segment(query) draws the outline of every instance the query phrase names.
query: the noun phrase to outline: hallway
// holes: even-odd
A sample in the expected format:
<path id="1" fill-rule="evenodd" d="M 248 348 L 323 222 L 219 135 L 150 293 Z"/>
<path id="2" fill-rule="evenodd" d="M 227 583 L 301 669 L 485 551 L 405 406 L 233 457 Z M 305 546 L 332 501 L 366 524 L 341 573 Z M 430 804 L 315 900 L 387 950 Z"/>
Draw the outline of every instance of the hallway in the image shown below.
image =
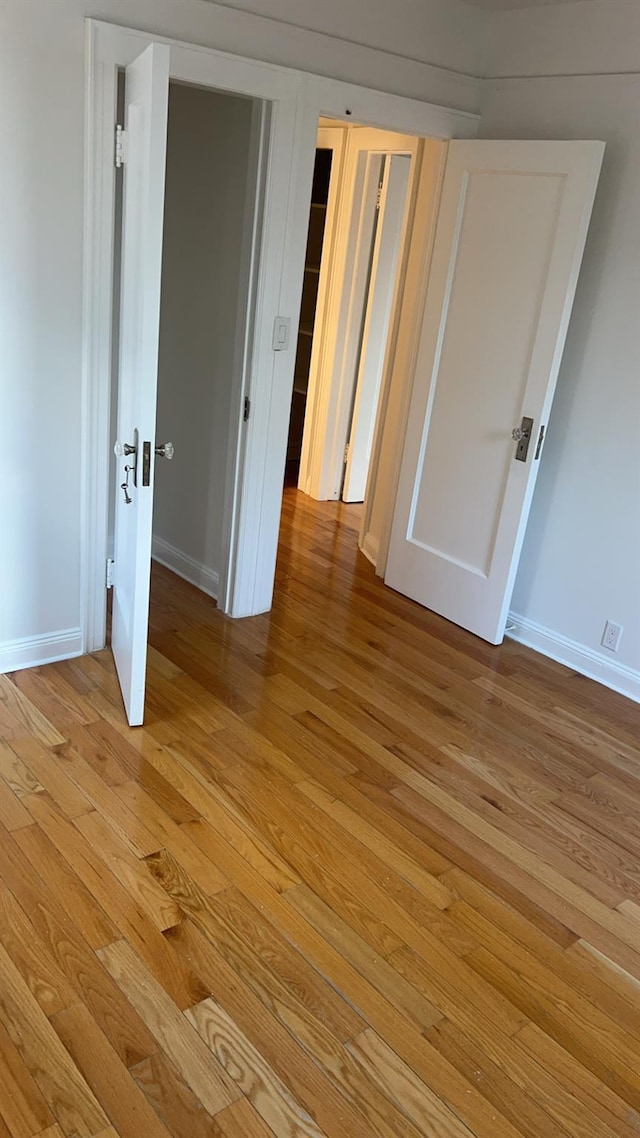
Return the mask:
<path id="1" fill-rule="evenodd" d="M 209 598 L 158 565 L 153 568 L 147 720 L 143 729 L 127 728 L 109 652 L 0 678 L 0 1138 L 322 1138 L 632 1138 L 640 1133 L 640 709 L 631 702 L 516 644 L 491 647 L 385 587 L 356 547 L 359 507 L 313 500 L 286 488 L 275 598 L 271 613 L 238 622 L 220 615 Z"/>

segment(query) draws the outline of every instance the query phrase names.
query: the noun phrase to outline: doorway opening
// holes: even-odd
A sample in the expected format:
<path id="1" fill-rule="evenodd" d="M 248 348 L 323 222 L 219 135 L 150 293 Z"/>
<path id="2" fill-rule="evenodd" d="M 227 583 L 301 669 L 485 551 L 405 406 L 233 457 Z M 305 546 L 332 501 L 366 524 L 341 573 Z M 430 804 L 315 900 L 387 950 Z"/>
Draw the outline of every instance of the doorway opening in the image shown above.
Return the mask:
<path id="1" fill-rule="evenodd" d="M 322 117 L 319 122 L 309 220 L 288 440 L 285 489 L 294 489 L 317 500 L 351 502 L 350 527 L 358 519 L 358 544 L 375 567 L 381 534 L 370 529 L 372 518 L 379 531 L 386 510 L 392 507 L 393 485 L 377 478 L 388 397 L 393 348 L 402 302 L 409 241 L 425 143 L 417 137 Z"/>
<path id="2" fill-rule="evenodd" d="M 231 540 L 232 499 L 244 411 L 248 341 L 255 301 L 255 263 L 259 254 L 259 233 L 264 187 L 263 144 L 269 108 L 263 100 L 171 80 L 169 85 L 160 308 L 155 466 L 153 501 L 152 558 L 217 600 L 225 589 L 226 551 Z M 116 191 L 114 314 L 119 311 L 119 251 L 122 234 L 122 171 L 118 172 Z M 118 493 L 125 494 L 125 485 L 119 486 L 121 467 L 111 459 L 110 548 L 114 548 L 115 504 Z M 123 425 L 118 423 L 118 354 L 115 350 L 111 408 L 113 438 L 122 438 Z M 119 81 L 119 103 L 124 99 L 124 72 Z"/>

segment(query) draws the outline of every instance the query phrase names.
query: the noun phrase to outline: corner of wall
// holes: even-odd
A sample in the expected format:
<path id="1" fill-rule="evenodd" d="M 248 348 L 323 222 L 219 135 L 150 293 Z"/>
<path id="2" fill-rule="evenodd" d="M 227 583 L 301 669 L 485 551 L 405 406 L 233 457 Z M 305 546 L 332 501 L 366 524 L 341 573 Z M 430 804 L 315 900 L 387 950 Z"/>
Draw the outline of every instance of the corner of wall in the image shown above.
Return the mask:
<path id="1" fill-rule="evenodd" d="M 163 539 L 154 535 L 152 546 L 152 558 L 217 601 L 218 596 L 219 582 L 219 573 L 213 570 L 178 549 Z"/>

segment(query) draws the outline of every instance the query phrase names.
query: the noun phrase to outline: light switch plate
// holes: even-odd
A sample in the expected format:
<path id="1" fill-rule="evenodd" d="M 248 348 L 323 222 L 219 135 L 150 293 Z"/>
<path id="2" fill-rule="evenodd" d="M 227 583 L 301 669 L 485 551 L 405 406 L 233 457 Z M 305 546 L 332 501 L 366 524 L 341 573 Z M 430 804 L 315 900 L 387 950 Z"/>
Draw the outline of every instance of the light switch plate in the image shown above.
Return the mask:
<path id="1" fill-rule="evenodd" d="M 276 317 L 274 323 L 272 346 L 274 351 L 280 351 L 288 349 L 290 340 L 291 319 L 287 317 Z"/>

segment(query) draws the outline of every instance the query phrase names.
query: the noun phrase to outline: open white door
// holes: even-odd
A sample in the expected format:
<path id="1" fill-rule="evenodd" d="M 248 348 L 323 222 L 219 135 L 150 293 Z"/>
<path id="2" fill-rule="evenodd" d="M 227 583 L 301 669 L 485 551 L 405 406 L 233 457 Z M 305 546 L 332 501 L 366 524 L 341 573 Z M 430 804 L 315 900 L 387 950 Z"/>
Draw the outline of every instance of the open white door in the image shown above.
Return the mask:
<path id="1" fill-rule="evenodd" d="M 403 233 L 412 159 L 411 155 L 390 154 L 385 157 L 379 208 L 359 362 L 342 497 L 345 502 L 363 502 L 375 428 L 378 401 L 385 362 L 385 352 L 396 286 L 398 263 Z"/>
<path id="2" fill-rule="evenodd" d="M 111 642 L 128 719 L 131 726 L 143 723 L 147 645 L 152 528 L 154 461 L 166 149 L 170 47 L 152 43 L 126 70 L 119 374 L 116 453 L 118 457 L 115 521 L 115 561 Z"/>
<path id="3" fill-rule="evenodd" d="M 490 642 L 501 643 L 570 314 L 605 145 L 597 142 L 489 141 L 451 142 L 448 154 L 385 580 L 388 585 Z"/>

